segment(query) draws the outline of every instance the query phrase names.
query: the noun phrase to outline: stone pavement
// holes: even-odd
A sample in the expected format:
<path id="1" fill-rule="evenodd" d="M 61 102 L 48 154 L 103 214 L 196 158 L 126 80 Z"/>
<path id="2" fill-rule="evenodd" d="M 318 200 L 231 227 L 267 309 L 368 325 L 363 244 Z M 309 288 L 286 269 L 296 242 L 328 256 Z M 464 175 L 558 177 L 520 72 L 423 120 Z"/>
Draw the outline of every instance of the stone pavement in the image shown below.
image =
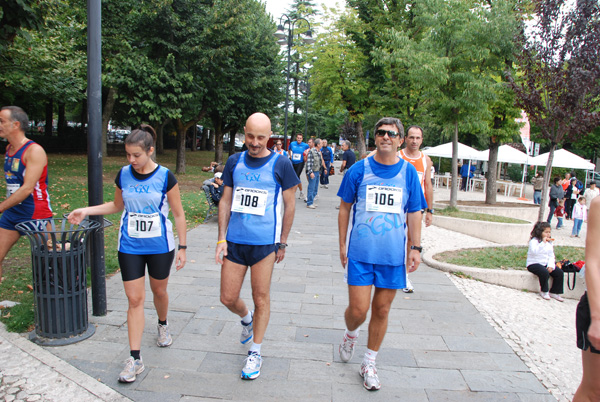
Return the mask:
<path id="1" fill-rule="evenodd" d="M 461 292 L 446 274 L 423 265 L 411 277 L 417 291 L 409 295 L 399 292 L 391 310 L 388 331 L 378 358 L 378 365 L 382 386 L 380 391 L 370 393 L 363 388 L 358 370 L 366 346 L 367 330 L 363 325 L 356 355 L 350 363 L 341 363 L 337 351 L 344 329 L 343 313 L 347 304 L 347 290 L 338 256 L 336 194 L 342 176 L 332 176 L 330 189 L 319 189 L 318 209 L 310 210 L 299 200 L 286 258 L 275 267 L 271 292 L 271 319 L 262 348 L 264 360 L 262 374 L 257 380 L 246 382 L 238 378 L 248 348 L 239 343 L 240 323 L 219 301 L 219 267 L 214 262 L 217 225 L 213 220 L 188 232 L 188 265 L 181 271 L 172 273 L 169 286 L 170 302 L 169 324 L 175 340 L 170 348 L 156 347 L 156 318 L 148 285 L 146 304 L 146 328 L 141 351 L 147 369 L 133 384 L 118 384 L 117 377 L 128 354 L 126 319 L 127 304 L 119 274 L 108 280 L 108 314 L 104 317 L 89 317 L 97 327 L 95 335 L 77 344 L 45 349 L 123 395 L 136 401 L 267 400 L 303 400 L 350 401 L 402 399 L 408 401 L 555 401 L 553 397 L 496 330 Z M 247 278 L 241 295 L 251 304 L 250 287 Z M 435 241 L 429 241 L 426 247 L 435 247 Z"/>

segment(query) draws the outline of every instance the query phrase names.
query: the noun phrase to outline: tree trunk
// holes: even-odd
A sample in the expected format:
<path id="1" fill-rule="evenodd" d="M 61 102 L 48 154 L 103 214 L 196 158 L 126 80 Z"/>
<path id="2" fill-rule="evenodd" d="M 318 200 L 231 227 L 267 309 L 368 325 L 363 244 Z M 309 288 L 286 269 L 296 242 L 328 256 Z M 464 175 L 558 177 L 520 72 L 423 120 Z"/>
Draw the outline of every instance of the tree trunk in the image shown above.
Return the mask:
<path id="1" fill-rule="evenodd" d="M 365 141 L 365 137 L 363 131 L 362 120 L 354 123 L 356 128 L 357 144 L 357 148 L 359 155 L 360 159 L 364 158 L 367 154 Z"/>
<path id="2" fill-rule="evenodd" d="M 191 149 L 192 152 L 195 152 L 197 149 L 197 145 L 198 128 L 196 124 L 195 123 L 192 127 Z"/>
<path id="3" fill-rule="evenodd" d="M 166 118 L 163 122 L 159 122 L 155 125 L 157 137 L 156 140 L 156 154 L 160 155 L 164 154 L 164 128 L 170 121 L 170 119 Z"/>
<path id="4" fill-rule="evenodd" d="M 58 115 L 57 130 L 59 135 L 63 134 L 64 136 L 67 127 L 65 113 L 65 104 L 63 103 L 59 103 L 58 110 Z"/>
<path id="5" fill-rule="evenodd" d="M 490 205 L 496 204 L 497 200 L 497 184 L 496 180 L 497 170 L 497 161 L 500 143 L 493 140 L 493 138 L 490 138 L 489 145 L 489 155 L 488 166 L 487 179 L 486 196 L 485 203 Z"/>
<path id="6" fill-rule="evenodd" d="M 116 99 L 117 90 L 110 87 L 103 107 L 102 114 L 102 148 L 101 150 L 103 155 L 106 155 L 107 151 L 107 135 L 108 125 L 113 112 Z"/>
<path id="7" fill-rule="evenodd" d="M 235 146 L 235 141 L 236 137 L 237 127 L 235 127 L 229 130 L 229 138 L 230 138 L 228 150 L 229 156 L 230 156 L 236 153 Z"/>
<path id="8" fill-rule="evenodd" d="M 176 156 L 176 169 L 175 173 L 180 174 L 185 174 L 185 142 L 186 128 L 181 119 L 177 119 L 176 124 L 177 135 L 176 142 L 177 155 Z"/>
<path id="9" fill-rule="evenodd" d="M 551 146 L 549 152 L 548 159 L 546 167 L 543 178 L 543 188 L 541 196 L 541 201 L 538 216 L 538 221 L 544 221 L 545 209 L 548 203 L 548 188 L 550 184 L 550 178 L 552 170 L 552 165 L 556 144 L 551 142 Z"/>
<path id="10" fill-rule="evenodd" d="M 214 130 L 209 130 L 210 132 L 208 138 L 207 149 L 205 150 L 213 151 L 215 150 L 215 146 L 216 142 L 215 137 L 215 130 L 213 129 Z"/>
<path id="11" fill-rule="evenodd" d="M 209 135 L 210 131 L 208 128 L 204 127 L 203 126 L 202 134 L 201 145 L 201 149 L 202 151 L 207 150 L 207 139 Z"/>
<path id="12" fill-rule="evenodd" d="M 50 98 L 46 104 L 45 117 L 45 135 L 50 137 L 51 135 L 52 137 L 53 121 L 53 100 L 51 99 Z"/>
<path id="13" fill-rule="evenodd" d="M 452 140 L 452 181 L 449 207 L 457 207 L 458 177 L 458 121 L 455 121 L 455 128 Z"/>
<path id="14" fill-rule="evenodd" d="M 220 125 L 215 125 L 213 132 L 215 143 L 215 160 L 218 164 L 223 162 L 223 134 L 221 126 Z"/>

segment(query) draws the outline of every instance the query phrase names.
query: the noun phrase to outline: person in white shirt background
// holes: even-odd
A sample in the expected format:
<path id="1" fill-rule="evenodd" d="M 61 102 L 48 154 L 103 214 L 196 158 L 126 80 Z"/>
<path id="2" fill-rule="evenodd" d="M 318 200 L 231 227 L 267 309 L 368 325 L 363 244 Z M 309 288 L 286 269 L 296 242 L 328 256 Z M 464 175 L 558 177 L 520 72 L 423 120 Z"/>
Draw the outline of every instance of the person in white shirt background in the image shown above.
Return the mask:
<path id="1" fill-rule="evenodd" d="M 563 303 L 564 299 L 560 296 L 563 294 L 564 272 L 555 265 L 555 257 L 553 247 L 553 239 L 551 237 L 551 225 L 547 222 L 537 222 L 532 231 L 527 256 L 527 270 L 538 276 L 541 289 L 540 295 L 543 299 L 548 300 L 552 298 Z M 551 276 L 554 280 L 551 288 L 549 289 L 548 281 Z"/>

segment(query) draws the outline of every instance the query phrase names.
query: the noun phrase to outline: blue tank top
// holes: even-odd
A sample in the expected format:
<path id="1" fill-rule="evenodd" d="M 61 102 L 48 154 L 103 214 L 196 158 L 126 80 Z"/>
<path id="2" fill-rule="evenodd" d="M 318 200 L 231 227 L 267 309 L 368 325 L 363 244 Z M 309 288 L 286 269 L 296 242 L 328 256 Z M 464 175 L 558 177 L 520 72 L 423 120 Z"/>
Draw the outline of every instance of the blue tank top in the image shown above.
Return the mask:
<path id="1" fill-rule="evenodd" d="M 118 240 L 119 244 L 118 248 L 120 252 L 139 255 L 161 254 L 174 250 L 174 239 L 171 221 L 168 219 L 169 207 L 167 196 L 168 174 L 168 169 L 160 165 L 151 176 L 143 180 L 139 180 L 134 177 L 132 172 L 133 168 L 129 165 L 122 168 L 120 176 L 120 186 L 125 207 L 121 219 L 121 223 Z"/>
<path id="2" fill-rule="evenodd" d="M 353 207 L 352 221 L 349 227 L 349 238 L 347 254 L 348 258 L 365 263 L 396 266 L 405 266 L 406 234 L 406 217 L 409 194 L 407 190 L 406 176 L 408 163 L 401 160 L 403 164 L 396 176 L 390 179 L 383 179 L 374 174 L 367 157 L 364 161 L 364 172 L 362 181 L 358 189 L 355 203 Z"/>
<path id="3" fill-rule="evenodd" d="M 263 166 L 256 168 L 251 168 L 245 162 L 248 152 L 244 152 L 239 158 L 232 175 L 233 181 L 231 213 L 226 239 L 234 243 L 250 245 L 267 245 L 279 243 L 282 224 L 282 215 L 283 199 L 281 186 L 277 181 L 274 173 L 276 162 L 280 155 L 273 153 Z"/>

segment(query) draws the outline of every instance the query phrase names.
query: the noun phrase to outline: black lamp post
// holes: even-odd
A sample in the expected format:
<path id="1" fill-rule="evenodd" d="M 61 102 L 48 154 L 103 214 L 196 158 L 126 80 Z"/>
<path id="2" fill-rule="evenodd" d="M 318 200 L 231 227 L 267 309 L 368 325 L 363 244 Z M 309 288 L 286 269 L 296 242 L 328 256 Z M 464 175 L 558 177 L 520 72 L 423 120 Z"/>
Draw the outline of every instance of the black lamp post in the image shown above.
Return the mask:
<path id="1" fill-rule="evenodd" d="M 308 114 L 309 102 L 310 88 L 310 84 L 308 80 L 308 73 L 305 80 L 305 81 L 300 83 L 300 87 L 301 91 L 303 91 L 306 97 L 306 101 L 305 116 L 305 127 L 304 131 L 305 135 L 307 135 L 308 138 Z"/>
<path id="2" fill-rule="evenodd" d="M 278 42 L 281 46 L 287 46 L 287 74 L 286 89 L 285 110 L 284 133 L 284 146 L 287 151 L 288 112 L 289 104 L 289 88 L 291 64 L 291 49 L 293 45 L 294 30 L 295 24 L 299 21 L 305 21 L 308 25 L 308 29 L 301 38 L 304 43 L 310 44 L 315 42 L 315 38 L 312 38 L 312 33 L 309 21 L 304 18 L 291 19 L 288 15 L 284 14 L 280 17 L 280 21 L 277 30 L 274 34 L 275 37 L 279 39 Z M 285 28 L 287 24 L 287 33 L 286 35 Z"/>

